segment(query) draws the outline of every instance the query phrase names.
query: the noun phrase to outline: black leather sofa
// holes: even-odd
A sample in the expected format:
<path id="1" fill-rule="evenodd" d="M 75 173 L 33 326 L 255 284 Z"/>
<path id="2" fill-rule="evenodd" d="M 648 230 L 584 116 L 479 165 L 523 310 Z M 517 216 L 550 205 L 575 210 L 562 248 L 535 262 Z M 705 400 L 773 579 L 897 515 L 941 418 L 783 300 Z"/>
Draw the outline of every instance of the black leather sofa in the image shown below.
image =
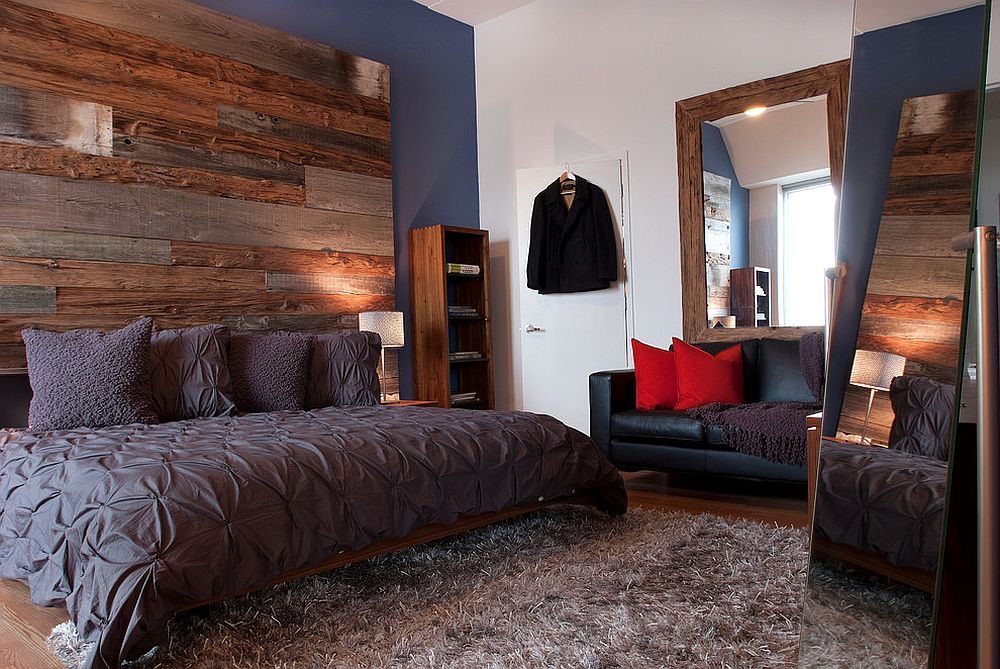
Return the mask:
<path id="1" fill-rule="evenodd" d="M 729 448 L 722 430 L 715 426 L 707 426 L 682 411 L 657 410 L 649 411 L 635 409 L 635 376 L 633 370 L 596 372 L 590 376 L 591 437 L 616 466 L 624 470 L 650 470 L 736 477 L 773 481 L 803 483 L 807 481 L 807 467 L 792 466 L 737 452 Z M 742 346 L 745 402 L 780 401 L 816 402 L 803 377 L 799 357 L 799 342 L 764 338 L 740 342 Z M 734 344 L 733 342 L 697 344 L 699 348 L 714 354 Z"/>

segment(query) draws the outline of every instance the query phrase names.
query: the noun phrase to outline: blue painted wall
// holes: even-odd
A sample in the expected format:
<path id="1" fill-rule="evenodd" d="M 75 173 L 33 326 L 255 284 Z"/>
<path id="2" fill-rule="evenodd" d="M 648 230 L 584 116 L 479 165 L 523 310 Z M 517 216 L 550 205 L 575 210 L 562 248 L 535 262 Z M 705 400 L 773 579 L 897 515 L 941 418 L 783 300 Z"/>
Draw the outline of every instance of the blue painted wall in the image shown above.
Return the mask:
<path id="1" fill-rule="evenodd" d="M 436 224 L 479 228 L 479 207 L 474 35 L 472 27 L 439 14 L 411 0 L 196 0 L 200 4 L 389 65 L 390 72 L 397 307 L 406 314 L 408 336 L 410 332 L 408 229 Z M 412 397 L 412 350 L 409 345 L 399 353 L 402 396 Z"/>
<path id="2" fill-rule="evenodd" d="M 979 88 L 985 13 L 981 6 L 858 35 L 854 42 L 848 121 L 838 258 L 849 265 L 832 337 L 825 409 L 825 432 L 832 434 L 839 419 L 843 396 L 848 383 L 862 307 L 876 241 L 903 101 L 908 98 Z"/>
<path id="3" fill-rule="evenodd" d="M 749 266 L 749 190 L 740 186 L 731 158 L 719 128 L 709 123 L 702 123 L 702 161 L 704 170 L 721 176 L 730 178 L 732 182 L 731 197 L 731 268 L 740 268 Z"/>

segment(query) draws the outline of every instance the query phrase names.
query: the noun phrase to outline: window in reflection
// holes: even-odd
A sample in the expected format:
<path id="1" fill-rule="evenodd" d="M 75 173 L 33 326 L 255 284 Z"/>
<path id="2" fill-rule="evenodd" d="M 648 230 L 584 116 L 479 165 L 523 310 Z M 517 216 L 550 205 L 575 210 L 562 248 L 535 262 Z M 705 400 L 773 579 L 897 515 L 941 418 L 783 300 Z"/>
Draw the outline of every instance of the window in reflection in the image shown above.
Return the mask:
<path id="1" fill-rule="evenodd" d="M 782 188 L 783 204 L 782 208 L 778 281 L 779 289 L 780 323 L 789 326 L 809 326 L 822 325 L 825 319 L 824 304 L 825 286 L 824 269 L 835 264 L 834 230 L 836 197 L 829 178 L 787 185 Z"/>

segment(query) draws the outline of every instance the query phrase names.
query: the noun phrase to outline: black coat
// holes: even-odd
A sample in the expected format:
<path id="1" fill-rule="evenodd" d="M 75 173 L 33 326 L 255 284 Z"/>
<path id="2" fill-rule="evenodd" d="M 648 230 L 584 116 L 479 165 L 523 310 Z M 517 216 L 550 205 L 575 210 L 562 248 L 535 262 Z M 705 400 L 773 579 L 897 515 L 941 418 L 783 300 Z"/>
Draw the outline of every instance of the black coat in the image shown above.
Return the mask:
<path id="1" fill-rule="evenodd" d="M 616 237 L 613 222 L 606 195 L 602 189 L 577 176 L 574 200 L 568 211 L 560 194 L 560 183 L 558 179 L 536 196 L 533 206 L 527 267 L 527 286 L 543 294 L 579 292 L 605 289 L 618 278 L 618 261 Z"/>

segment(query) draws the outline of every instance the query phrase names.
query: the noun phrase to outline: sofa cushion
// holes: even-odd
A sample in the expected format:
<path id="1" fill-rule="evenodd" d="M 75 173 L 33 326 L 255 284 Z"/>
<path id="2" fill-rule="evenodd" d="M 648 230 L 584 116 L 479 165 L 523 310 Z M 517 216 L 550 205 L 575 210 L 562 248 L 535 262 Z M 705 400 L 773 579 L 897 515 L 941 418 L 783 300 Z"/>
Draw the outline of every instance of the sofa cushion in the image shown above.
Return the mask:
<path id="1" fill-rule="evenodd" d="M 728 446 L 728 440 L 725 427 L 717 424 L 707 424 L 705 428 L 706 443 L 710 446 L 723 447 Z"/>
<path id="2" fill-rule="evenodd" d="M 701 422 L 688 416 L 685 412 L 666 410 L 629 410 L 613 414 L 611 418 L 611 438 L 629 438 L 647 440 L 672 440 L 692 441 L 701 444 L 704 440 L 704 428 Z"/>
<path id="3" fill-rule="evenodd" d="M 677 402 L 677 376 L 674 352 L 648 345 L 634 338 L 631 341 L 635 371 L 636 395 L 635 407 L 640 410 L 673 409 Z"/>
<path id="4" fill-rule="evenodd" d="M 714 355 L 732 346 L 736 343 L 740 343 L 743 359 L 743 373 L 744 403 L 759 402 L 758 391 L 758 369 L 759 339 L 751 339 L 746 341 L 736 342 L 704 342 L 692 345 Z M 671 351 L 675 347 L 671 346 Z"/>
<path id="5" fill-rule="evenodd" d="M 759 401 L 766 402 L 816 402 L 802 373 L 800 357 L 800 345 L 798 340 L 760 339 L 758 350 L 758 365 L 757 369 Z"/>
<path id="6" fill-rule="evenodd" d="M 690 409 L 716 402 L 727 404 L 743 404 L 742 350 L 739 344 L 733 345 L 714 355 L 684 342 L 677 338 L 673 338 L 677 375 L 678 399 L 675 408 L 679 410 Z"/>

